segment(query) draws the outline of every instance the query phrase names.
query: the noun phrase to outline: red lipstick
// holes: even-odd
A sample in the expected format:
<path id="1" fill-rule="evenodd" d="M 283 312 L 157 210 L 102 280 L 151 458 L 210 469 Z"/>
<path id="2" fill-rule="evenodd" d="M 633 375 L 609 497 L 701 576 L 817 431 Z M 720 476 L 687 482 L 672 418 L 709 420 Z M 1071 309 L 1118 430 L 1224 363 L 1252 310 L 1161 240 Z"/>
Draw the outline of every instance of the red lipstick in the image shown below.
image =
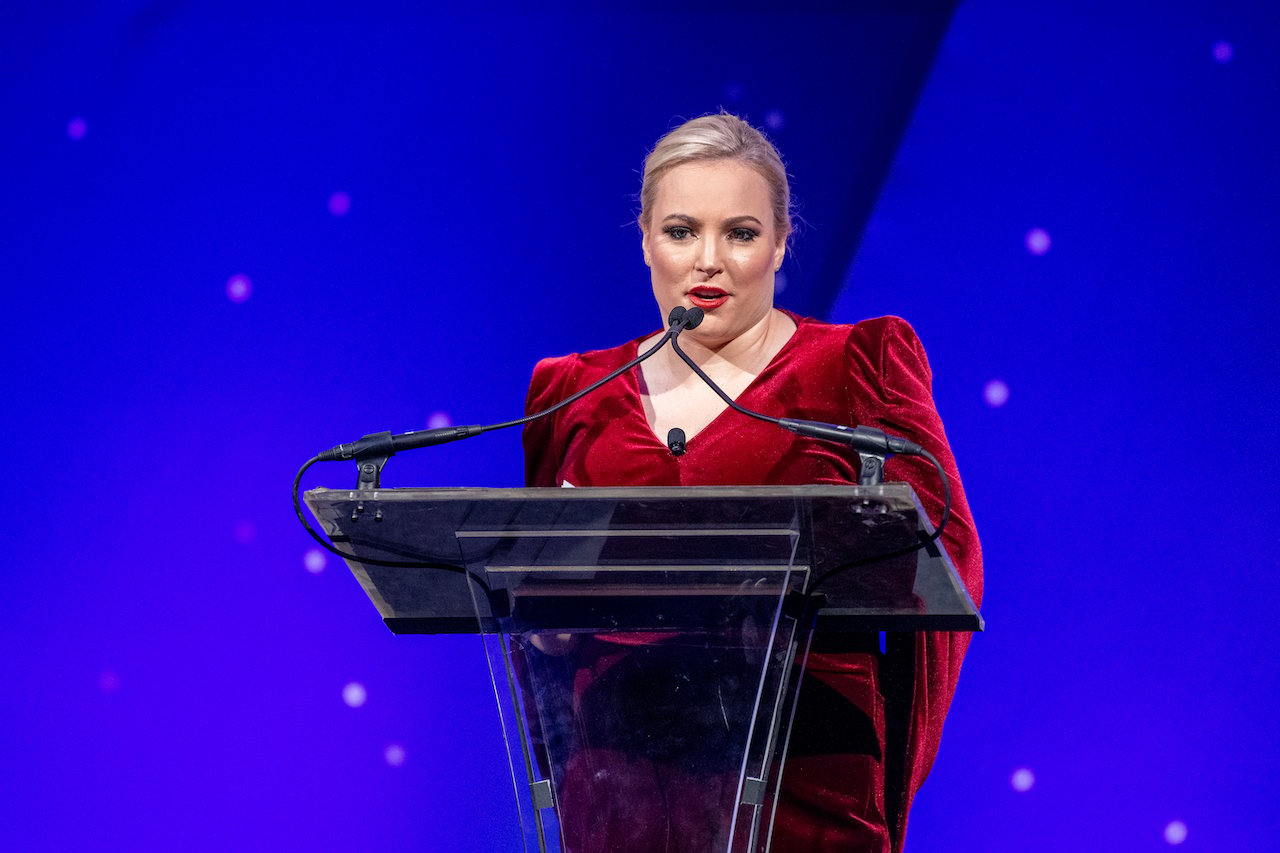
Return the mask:
<path id="1" fill-rule="evenodd" d="M 705 311 L 710 311 L 724 304 L 730 296 L 727 292 L 717 287 L 711 286 L 697 286 L 688 291 L 688 296 L 693 305 Z"/>

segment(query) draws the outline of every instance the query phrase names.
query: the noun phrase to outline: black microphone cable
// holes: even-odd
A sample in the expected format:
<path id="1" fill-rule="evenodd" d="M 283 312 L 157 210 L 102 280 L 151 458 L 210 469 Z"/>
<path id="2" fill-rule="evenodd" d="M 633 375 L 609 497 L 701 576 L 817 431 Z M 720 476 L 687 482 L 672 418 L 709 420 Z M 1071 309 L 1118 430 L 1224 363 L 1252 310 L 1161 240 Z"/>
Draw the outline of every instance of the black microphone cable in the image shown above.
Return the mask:
<path id="1" fill-rule="evenodd" d="M 936 543 L 951 519 L 951 489 L 946 471 L 934 455 L 919 445 L 902 438 L 888 435 L 877 429 L 861 426 L 851 428 L 814 421 L 773 417 L 742 407 L 713 381 L 697 363 L 684 352 L 674 337 L 671 346 L 681 360 L 730 407 L 743 415 L 772 424 L 797 434 L 851 446 L 857 450 L 882 456 L 890 454 L 921 456 L 933 464 L 938 473 L 944 495 L 943 505 L 938 524 L 932 533 L 910 546 L 837 566 L 817 577 L 807 590 L 810 595 L 824 582 L 834 576 L 859 566 L 907 555 Z M 701 316 L 701 309 L 694 307 L 688 313 L 698 312 Z"/>
<path id="2" fill-rule="evenodd" d="M 307 533 L 325 549 L 345 559 L 355 556 L 337 549 L 309 525 L 301 506 L 300 482 L 306 471 L 317 462 L 386 458 L 400 451 L 441 444 L 527 423 L 551 414 L 581 398 L 633 368 L 653 355 L 669 341 L 673 343 L 682 331 L 696 327 L 704 317 L 701 310 L 677 306 L 669 313 L 667 330 L 649 349 L 594 383 L 542 411 L 517 419 L 495 424 L 459 426 L 407 432 L 394 435 L 388 432 L 369 435 L 353 443 L 338 445 L 308 460 L 298 471 L 293 481 L 292 496 L 296 516 Z M 394 568 L 430 568 L 469 574 L 483 585 L 483 581 L 463 567 L 448 563 L 384 561 L 362 558 L 361 563 Z"/>

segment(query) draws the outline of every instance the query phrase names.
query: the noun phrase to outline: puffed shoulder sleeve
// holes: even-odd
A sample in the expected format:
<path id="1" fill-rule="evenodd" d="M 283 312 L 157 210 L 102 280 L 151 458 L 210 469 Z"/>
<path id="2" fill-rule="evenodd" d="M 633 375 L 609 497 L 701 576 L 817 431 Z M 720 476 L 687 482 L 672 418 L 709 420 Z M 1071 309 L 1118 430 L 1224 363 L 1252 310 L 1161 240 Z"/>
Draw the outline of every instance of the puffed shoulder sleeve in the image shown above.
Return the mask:
<path id="1" fill-rule="evenodd" d="M 946 472 L 952 492 L 951 519 L 941 538 L 975 604 L 981 604 L 983 592 L 983 569 L 980 545 L 959 473 L 932 395 L 932 372 L 922 344 L 907 321 L 891 317 L 873 321 L 862 341 L 863 355 L 879 361 L 873 368 L 879 379 L 879 428 L 918 443 L 936 457 Z M 905 655 L 913 671 L 907 739 L 905 799 L 907 808 L 913 795 L 929 772 L 939 745 L 943 724 L 957 684 L 961 664 L 971 636 L 968 632 L 929 632 L 899 636 L 899 654 Z M 886 465 L 885 481 L 905 481 L 912 485 L 930 518 L 937 523 L 943 506 L 943 491 L 935 467 L 922 457 L 894 456 Z M 906 808 L 902 810 L 899 836 L 905 829 Z"/>
<path id="2" fill-rule="evenodd" d="M 526 486 L 556 486 L 558 473 L 564 449 L 557 437 L 556 426 L 559 412 L 524 425 L 522 436 L 525 460 Z M 526 398 L 525 415 L 545 410 L 564 399 L 570 393 L 567 389 L 577 361 L 577 356 L 570 356 L 543 359 L 535 366 Z"/>
<path id="3" fill-rule="evenodd" d="M 884 406 L 879 426 L 889 433 L 899 435 L 919 444 L 935 456 L 946 471 L 952 492 L 951 520 L 943 534 L 943 540 L 974 602 L 980 604 L 983 590 L 981 550 L 957 466 L 932 396 L 932 371 L 922 344 L 914 330 L 904 319 L 883 317 L 884 332 L 880 337 L 878 374 L 881 378 Z M 936 471 L 928 461 L 920 457 L 896 456 L 887 463 L 886 479 L 907 481 L 912 485 L 931 519 L 936 523 L 941 515 L 944 500 L 942 487 Z"/>

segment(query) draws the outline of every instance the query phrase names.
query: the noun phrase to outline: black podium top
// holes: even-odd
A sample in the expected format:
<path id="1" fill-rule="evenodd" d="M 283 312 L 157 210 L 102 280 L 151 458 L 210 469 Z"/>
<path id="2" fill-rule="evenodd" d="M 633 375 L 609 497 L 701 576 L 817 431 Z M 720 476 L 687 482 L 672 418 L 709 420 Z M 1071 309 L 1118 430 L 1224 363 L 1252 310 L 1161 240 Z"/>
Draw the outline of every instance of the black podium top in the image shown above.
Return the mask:
<path id="1" fill-rule="evenodd" d="M 899 557 L 880 558 L 910 547 L 933 529 L 908 484 L 892 483 L 878 486 L 709 487 L 315 490 L 306 493 L 306 503 L 336 546 L 352 555 L 346 561 L 387 624 L 396 634 L 494 631 L 493 617 L 508 617 L 517 599 L 530 619 L 543 619 L 551 630 L 639 630 L 647 626 L 623 622 L 645 618 L 637 610 L 610 606 L 595 586 L 614 598 L 630 589 L 663 597 L 667 614 L 681 612 L 679 601 L 722 593 L 727 579 L 772 570 L 802 574 L 801 587 L 826 595 L 816 624 L 819 631 L 918 630 L 981 630 L 983 622 L 939 542 Z M 372 565 L 368 560 L 449 564 L 458 570 Z M 467 573 L 486 587 L 486 596 L 473 599 Z"/>

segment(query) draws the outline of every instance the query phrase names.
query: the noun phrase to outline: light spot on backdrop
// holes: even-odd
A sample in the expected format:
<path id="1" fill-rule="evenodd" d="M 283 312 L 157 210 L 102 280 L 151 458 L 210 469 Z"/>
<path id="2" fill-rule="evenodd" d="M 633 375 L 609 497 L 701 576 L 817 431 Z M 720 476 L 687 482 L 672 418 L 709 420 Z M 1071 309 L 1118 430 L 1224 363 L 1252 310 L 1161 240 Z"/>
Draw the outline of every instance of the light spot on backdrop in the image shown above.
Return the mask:
<path id="1" fill-rule="evenodd" d="M 241 274 L 236 274 L 229 278 L 226 285 L 226 292 L 229 299 L 234 303 L 242 303 L 246 301 L 250 298 L 252 291 L 252 283 L 248 276 Z"/>
<path id="2" fill-rule="evenodd" d="M 98 686 L 103 693 L 109 694 L 117 692 L 120 687 L 120 680 L 119 675 L 114 671 L 109 669 L 101 672 L 98 678 Z"/>
<path id="3" fill-rule="evenodd" d="M 1175 820 L 1167 824 L 1163 833 L 1165 841 L 1171 845 L 1178 845 L 1182 843 L 1186 840 L 1188 832 L 1187 826 L 1183 821 Z"/>
<path id="4" fill-rule="evenodd" d="M 1025 239 L 1025 244 L 1027 249 L 1031 254 L 1039 256 L 1046 254 L 1049 250 L 1051 246 L 1051 241 L 1049 233 L 1042 228 L 1033 228 L 1027 232 Z"/>
<path id="5" fill-rule="evenodd" d="M 781 129 L 785 122 L 782 112 L 778 110 L 772 110 L 765 115 L 764 120 L 765 125 L 772 130 L 776 131 Z"/>
<path id="6" fill-rule="evenodd" d="M 1215 60 L 1221 64 L 1229 63 L 1233 57 L 1233 47 L 1230 42 L 1220 41 L 1213 45 L 1212 54 Z"/>
<path id="7" fill-rule="evenodd" d="M 1016 791 L 1021 792 L 1027 792 L 1035 785 L 1035 778 L 1033 772 L 1027 768 L 1019 768 L 1012 773 L 1010 780 L 1011 787 Z"/>
<path id="8" fill-rule="evenodd" d="M 785 292 L 788 284 L 786 274 L 780 271 L 775 274 L 775 294 L 779 294 Z"/>
<path id="9" fill-rule="evenodd" d="M 345 704 L 352 708 L 357 708 L 363 706 L 367 700 L 367 692 L 364 686 L 358 682 L 350 682 L 343 687 L 342 693 L 342 697 Z"/>
<path id="10" fill-rule="evenodd" d="M 387 764 L 394 767 L 402 766 L 405 762 L 407 756 L 405 750 L 400 744 L 388 744 L 384 751 L 384 758 Z"/>
<path id="11" fill-rule="evenodd" d="M 328 203 L 328 209 L 331 214 L 335 216 L 344 216 L 349 212 L 351 204 L 351 199 L 348 193 L 341 191 L 336 191 L 329 196 Z"/>
<path id="12" fill-rule="evenodd" d="M 233 536 L 238 543 L 245 545 L 252 543 L 256 535 L 256 529 L 253 523 L 247 520 L 240 520 L 235 525 L 233 529 Z"/>
<path id="13" fill-rule="evenodd" d="M 998 408 L 1004 405 L 1009 399 L 1010 390 L 1006 383 L 998 379 L 994 379 L 987 382 L 983 389 L 983 397 L 988 406 L 994 408 Z"/>
<path id="14" fill-rule="evenodd" d="M 78 141 L 84 138 L 87 132 L 87 121 L 82 117 L 75 117 L 69 120 L 66 130 L 67 135 L 71 140 Z"/>
<path id="15" fill-rule="evenodd" d="M 439 411 L 431 413 L 427 420 L 427 428 L 432 429 L 445 428 L 453 425 L 451 417 L 447 412 Z"/>
<path id="16" fill-rule="evenodd" d="M 304 566 L 308 572 L 315 574 L 319 574 L 325 569 L 327 562 L 327 557 L 324 551 L 318 548 L 314 548 L 307 551 L 304 555 L 303 560 Z"/>

